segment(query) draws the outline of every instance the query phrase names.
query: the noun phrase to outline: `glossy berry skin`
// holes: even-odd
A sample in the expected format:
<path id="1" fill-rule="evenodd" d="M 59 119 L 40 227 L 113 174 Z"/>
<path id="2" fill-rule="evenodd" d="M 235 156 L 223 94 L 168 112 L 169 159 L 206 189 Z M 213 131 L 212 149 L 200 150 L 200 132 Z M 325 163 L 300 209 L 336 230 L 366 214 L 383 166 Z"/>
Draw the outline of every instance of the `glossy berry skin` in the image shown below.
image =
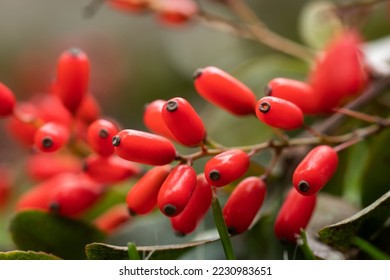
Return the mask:
<path id="1" fill-rule="evenodd" d="M 269 96 L 280 98 L 291 102 L 298 106 L 302 110 L 303 114 L 317 114 L 318 112 L 316 104 L 316 98 L 315 93 L 311 85 L 307 83 L 297 80 L 285 78 L 276 78 L 269 81 L 269 82 L 265 89 L 265 93 Z"/>
<path id="2" fill-rule="evenodd" d="M 196 70 L 194 74 L 194 84 L 197 91 L 202 97 L 211 103 L 235 115 L 240 116 L 254 114 L 256 103 L 256 96 L 249 88 L 240 81 L 224 71 L 215 67 L 210 66 L 205 68 Z"/>
<path id="3" fill-rule="evenodd" d="M 298 128 L 303 125 L 304 117 L 302 111 L 298 106 L 291 102 L 277 97 L 268 96 L 262 98 L 257 102 L 256 109 L 256 115 L 259 120 L 268 125 L 272 127 L 286 130 L 290 130 Z"/>
<path id="4" fill-rule="evenodd" d="M 107 234 L 112 234 L 117 231 L 120 227 L 127 223 L 131 218 L 127 210 L 126 204 L 120 204 L 112 207 L 107 210 L 101 214 L 96 218 L 93 220 L 93 224 L 99 229 Z"/>
<path id="5" fill-rule="evenodd" d="M 0 117 L 6 117 L 12 114 L 13 111 L 15 107 L 16 101 L 15 97 L 13 93 L 7 86 L 0 82 Z"/>
<path id="6" fill-rule="evenodd" d="M 244 179 L 238 184 L 230 195 L 223 208 L 223 216 L 229 233 L 233 235 L 245 232 L 253 222 L 264 201 L 266 194 L 266 185 L 263 180 L 258 177 L 252 176 Z"/>
<path id="7" fill-rule="evenodd" d="M 50 211 L 59 215 L 69 217 L 77 217 L 82 214 L 92 206 L 103 195 L 103 188 L 101 184 L 99 184 L 84 174 L 64 174 L 59 179 L 58 184 L 49 196 L 49 207 Z"/>
<path id="8" fill-rule="evenodd" d="M 162 109 L 162 117 L 168 128 L 179 142 L 184 145 L 189 146 L 194 146 L 198 145 L 202 142 L 206 135 L 205 127 L 202 120 L 189 102 L 183 98 L 177 97 L 167 101 L 164 105 Z"/>
<path id="9" fill-rule="evenodd" d="M 49 122 L 40 127 L 36 132 L 34 138 L 35 147 L 39 150 L 43 152 L 54 152 L 60 149 L 65 145 L 66 145 L 69 139 L 70 135 L 68 128 L 60 124 L 53 122 Z"/>
<path id="10" fill-rule="evenodd" d="M 193 18 L 198 12 L 198 6 L 195 1 L 191 0 L 166 0 L 162 1 L 158 1 L 155 8 L 157 16 L 159 21 L 165 24 L 172 25 L 180 25 L 187 22 Z"/>
<path id="11" fill-rule="evenodd" d="M 177 141 L 172 133 L 167 126 L 162 117 L 162 109 L 166 102 L 166 100 L 157 99 L 146 105 L 144 110 L 143 117 L 143 122 L 148 129 L 152 132 L 166 137 L 172 140 L 173 140 Z"/>
<path id="12" fill-rule="evenodd" d="M 60 56 L 57 63 L 57 81 L 56 92 L 64 105 L 70 112 L 76 112 L 82 102 L 88 91 L 90 74 L 90 64 L 89 59 L 85 53 L 81 50 L 76 48 L 72 48 L 63 52 Z"/>
<path id="13" fill-rule="evenodd" d="M 172 227 L 178 235 L 183 236 L 192 233 L 196 228 L 198 224 L 206 214 L 211 205 L 212 199 L 212 188 L 208 182 L 205 179 L 203 174 L 197 175 L 197 183 L 194 191 L 187 205 L 182 212 L 178 215 L 170 218 L 171 223 Z"/>
<path id="14" fill-rule="evenodd" d="M 226 151 L 219 154 L 210 159 L 205 165 L 204 170 L 205 177 L 209 184 L 215 187 L 220 187 L 225 186 L 234 181 L 238 179 L 245 174 L 249 167 L 250 163 L 250 159 L 247 153 L 241 150 L 237 149 L 233 149 Z"/>
<path id="15" fill-rule="evenodd" d="M 114 146 L 115 153 L 119 156 L 127 160 L 150 165 L 163 165 L 171 163 L 176 157 L 176 150 L 172 142 L 165 137 L 141 131 L 129 129 L 126 129 L 121 131 L 113 137 L 112 142 Z"/>
<path id="16" fill-rule="evenodd" d="M 331 41 L 324 51 L 324 53 L 318 60 L 310 74 L 309 78 L 309 82 L 312 86 L 317 97 L 317 102 L 318 110 L 325 112 L 330 112 L 333 107 L 340 106 L 350 99 L 357 96 L 368 83 L 368 73 L 363 54 L 360 49 L 361 45 L 361 40 L 360 36 L 356 30 L 348 30 L 343 32 Z"/>
<path id="17" fill-rule="evenodd" d="M 172 170 L 164 182 L 159 191 L 157 200 L 157 204 L 161 212 L 165 215 L 171 217 L 179 215 L 184 209 L 188 203 L 195 189 L 197 181 L 197 176 L 195 171 L 190 165 L 181 164 L 172 169 Z"/>
<path id="18" fill-rule="evenodd" d="M 114 152 L 114 147 L 112 144 L 112 139 L 119 131 L 119 130 L 116 124 L 108 120 L 102 119 L 98 119 L 89 125 L 87 131 L 87 142 L 90 148 L 96 153 L 103 157 L 112 155 Z"/>
<path id="19" fill-rule="evenodd" d="M 296 238 L 301 233 L 301 229 L 305 229 L 310 220 L 315 208 L 317 197 L 316 195 L 308 196 L 303 196 L 299 193 L 293 188 L 292 188 L 287 195 L 278 213 L 274 226 L 274 233 L 278 239 L 292 243 L 296 243 Z"/>
<path id="20" fill-rule="evenodd" d="M 321 145 L 312 149 L 299 164 L 295 170 L 293 176 L 293 184 L 297 191 L 304 195 L 309 196 L 315 194 L 321 190 L 332 177 L 337 170 L 338 162 L 338 155 L 336 151 L 331 147 L 326 145 Z"/>
<path id="21" fill-rule="evenodd" d="M 144 174 L 131 188 L 127 194 L 126 199 L 127 206 L 129 211 L 132 215 L 142 215 L 150 213 L 157 205 L 157 199 L 159 191 L 166 178 L 167 178 L 172 168 L 168 165 L 158 166 L 154 167 Z"/>
<path id="22" fill-rule="evenodd" d="M 137 164 L 133 162 L 125 160 L 115 155 L 107 157 L 103 157 L 98 155 L 93 154 L 84 159 L 84 172 L 97 182 L 104 184 L 113 184 L 121 182 L 134 176 L 139 175 L 142 171 L 141 167 Z"/>

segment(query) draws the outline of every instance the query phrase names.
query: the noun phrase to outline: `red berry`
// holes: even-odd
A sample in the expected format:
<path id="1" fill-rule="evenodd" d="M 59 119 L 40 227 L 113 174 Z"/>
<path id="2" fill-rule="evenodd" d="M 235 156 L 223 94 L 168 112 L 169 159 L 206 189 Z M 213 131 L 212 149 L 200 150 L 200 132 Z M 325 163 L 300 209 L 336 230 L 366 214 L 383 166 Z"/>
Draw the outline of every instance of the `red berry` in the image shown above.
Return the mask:
<path id="1" fill-rule="evenodd" d="M 316 195 L 308 196 L 303 196 L 299 193 L 293 188 L 289 192 L 281 208 L 280 209 L 274 224 L 274 230 L 275 234 L 278 239 L 290 242 L 295 244 L 297 236 L 301 233 L 301 229 L 305 229 L 310 220 L 315 208 L 317 196 Z"/>
<path id="2" fill-rule="evenodd" d="M 126 204 L 121 204 L 113 206 L 101 214 L 96 218 L 94 219 L 93 224 L 99 229 L 107 234 L 111 234 L 118 230 L 119 228 L 129 221 L 131 217 L 128 212 L 127 209 Z"/>
<path id="3" fill-rule="evenodd" d="M 81 50 L 76 48 L 71 48 L 60 55 L 57 65 L 57 93 L 60 99 L 68 110 L 72 112 L 76 112 L 82 102 L 88 91 L 90 71 L 90 66 L 89 59 L 85 53 Z"/>
<path id="4" fill-rule="evenodd" d="M 127 160 L 152 165 L 163 165 L 171 163 L 176 157 L 176 150 L 173 144 L 166 138 L 158 135 L 131 129 L 124 129 L 114 136 L 112 142 L 114 146 L 115 152 L 117 155 Z"/>
<path id="5" fill-rule="evenodd" d="M 2 207 L 6 205 L 9 199 L 11 192 L 12 183 L 10 171 L 9 169 L 3 166 L 0 166 L 0 179 L 1 177 L 0 184 L 0 211 Z"/>
<path id="6" fill-rule="evenodd" d="M 187 205 L 182 212 L 178 215 L 170 218 L 171 224 L 176 233 L 183 236 L 192 232 L 195 230 L 198 224 L 206 214 L 211 205 L 212 199 L 212 189 L 209 183 L 205 179 L 203 174 L 197 176 L 197 182 L 196 187 Z"/>
<path id="7" fill-rule="evenodd" d="M 101 113 L 101 109 L 99 104 L 93 95 L 89 93 L 85 97 L 81 103 L 76 113 L 76 117 L 88 124 L 91 123 L 99 118 Z"/>
<path id="8" fill-rule="evenodd" d="M 317 102 L 318 110 L 322 110 L 322 112 L 329 112 L 333 107 L 341 105 L 354 96 L 360 93 L 363 88 L 367 85 L 368 79 L 367 69 L 365 64 L 363 54 L 360 49 L 361 39 L 357 31 L 353 30 L 347 30 L 334 39 L 326 48 L 323 55 L 319 58 L 309 78 L 309 82 L 312 86 L 317 97 Z"/>
<path id="9" fill-rule="evenodd" d="M 275 78 L 270 81 L 267 86 L 265 90 L 267 95 L 283 99 L 291 102 L 298 106 L 302 110 L 303 114 L 317 114 L 318 112 L 316 104 L 316 98 L 315 93 L 312 87 L 308 84 L 304 82 L 296 80 L 284 78 Z"/>
<path id="10" fill-rule="evenodd" d="M 172 169 L 172 170 L 166 179 L 161 187 L 158 195 L 157 202 L 159 208 L 161 212 L 167 216 L 172 217 L 180 214 L 184 209 L 190 200 L 191 196 L 195 189 L 197 180 L 197 176 L 195 170 L 190 166 L 185 164 L 181 164 Z"/>
<path id="11" fill-rule="evenodd" d="M 125 160 L 115 155 L 110 156 L 106 157 L 102 157 L 98 155 L 90 155 L 85 159 L 84 164 L 84 172 L 97 182 L 107 184 L 111 184 L 118 183 L 141 173 L 141 168 L 136 164 L 130 161 Z"/>
<path id="12" fill-rule="evenodd" d="M 147 7 L 148 9 L 148 2 L 151 0 L 108 0 L 107 3 L 113 8 L 121 11 L 128 12 L 140 12 L 146 10 Z"/>
<path id="13" fill-rule="evenodd" d="M 304 117 L 302 111 L 298 106 L 291 102 L 277 97 L 268 96 L 262 98 L 257 102 L 256 109 L 256 115 L 259 120 L 268 125 L 272 127 L 287 130 L 295 129 L 300 127 L 303 125 Z"/>
<path id="14" fill-rule="evenodd" d="M 40 119 L 44 122 L 54 122 L 62 124 L 65 126 L 70 127 L 72 123 L 73 119 L 71 114 L 64 106 L 60 100 L 56 95 L 43 94 L 35 96 L 31 101 L 36 107 L 38 111 L 38 115 Z"/>
<path id="15" fill-rule="evenodd" d="M 164 105 L 162 111 L 162 117 L 167 126 L 172 133 L 179 142 L 184 145 L 189 146 L 194 146 L 198 145 L 202 142 L 206 135 L 205 127 L 202 120 L 197 113 L 190 103 L 186 100 L 180 97 L 176 97 L 167 101 Z"/>
<path id="16" fill-rule="evenodd" d="M 256 97 L 250 89 L 240 81 L 229 74 L 218 68 L 210 66 L 202 69 L 198 69 L 194 74 L 194 84 L 197 91 L 202 97 L 211 103 L 222 108 L 235 115 L 246 115 L 254 113 L 256 102 Z"/>
<path id="17" fill-rule="evenodd" d="M 234 181 L 238 179 L 245 174 L 249 167 L 250 163 L 250 159 L 247 153 L 241 150 L 237 149 L 233 149 L 221 153 L 215 156 L 209 160 L 206 164 L 204 169 L 205 177 L 209 184 L 216 187 L 220 187 L 225 186 Z"/>
<path id="18" fill-rule="evenodd" d="M 160 188 L 171 171 L 171 167 L 168 165 L 163 166 L 158 166 L 154 167 L 144 174 L 141 179 L 137 181 L 127 194 L 126 200 L 128 209 L 129 209 L 130 213 L 142 215 L 150 212 L 154 209 L 157 204 L 157 199 Z"/>
<path id="19" fill-rule="evenodd" d="M 172 140 L 176 140 L 174 136 L 167 126 L 162 117 L 162 111 L 163 107 L 166 102 L 167 101 L 158 99 L 146 105 L 145 108 L 143 116 L 143 121 L 146 127 L 152 132 L 166 137 Z"/>
<path id="20" fill-rule="evenodd" d="M 179 25 L 187 22 L 195 16 L 198 12 L 198 7 L 196 3 L 192 0 L 162 0 L 157 2 L 155 5 L 155 9 L 157 13 L 158 19 L 162 22 L 166 24 L 173 25 Z"/>
<path id="21" fill-rule="evenodd" d="M 295 170 L 293 176 L 293 184 L 297 191 L 304 195 L 309 196 L 314 194 L 321 190 L 332 177 L 337 170 L 338 162 L 338 154 L 332 147 L 324 145 L 320 145 L 311 150 L 306 156 L 300 163 Z"/>
<path id="22" fill-rule="evenodd" d="M 92 150 L 96 153 L 102 156 L 111 156 L 114 152 L 114 147 L 112 144 L 112 139 L 119 131 L 117 125 L 111 121 L 103 119 L 98 119 L 89 125 L 87 131 L 87 142 Z"/>
<path id="23" fill-rule="evenodd" d="M 63 216 L 72 217 L 76 217 L 80 215 L 90 208 L 102 196 L 103 192 L 102 184 L 100 185 L 84 174 L 64 174 L 58 178 L 57 185 L 54 190 L 51 191 L 49 198 L 49 207 L 50 211 Z"/>
<path id="24" fill-rule="evenodd" d="M 230 234 L 239 234 L 247 230 L 254 220 L 255 217 L 261 207 L 266 195 L 266 186 L 263 180 L 258 177 L 252 176 L 246 178 L 237 185 L 226 202 L 223 208 L 223 214 L 226 225 Z"/>
<path id="25" fill-rule="evenodd" d="M 36 132 L 34 137 L 34 141 L 35 145 L 40 151 L 47 152 L 54 152 L 60 149 L 65 145 L 66 145 L 69 139 L 70 133 L 68 128 L 58 123 L 53 122 L 49 122 L 40 127 Z"/>
<path id="26" fill-rule="evenodd" d="M 0 82 L 0 117 L 6 117 L 12 114 L 13 111 L 16 103 L 16 101 L 15 97 L 13 93 L 7 86 Z"/>
<path id="27" fill-rule="evenodd" d="M 78 173 L 82 171 L 82 167 L 81 160 L 77 157 L 71 154 L 55 153 L 56 154 L 42 153 L 37 153 L 28 157 L 26 163 L 25 169 L 29 177 L 36 181 L 41 181 L 46 180 L 64 172 L 71 173 Z"/>

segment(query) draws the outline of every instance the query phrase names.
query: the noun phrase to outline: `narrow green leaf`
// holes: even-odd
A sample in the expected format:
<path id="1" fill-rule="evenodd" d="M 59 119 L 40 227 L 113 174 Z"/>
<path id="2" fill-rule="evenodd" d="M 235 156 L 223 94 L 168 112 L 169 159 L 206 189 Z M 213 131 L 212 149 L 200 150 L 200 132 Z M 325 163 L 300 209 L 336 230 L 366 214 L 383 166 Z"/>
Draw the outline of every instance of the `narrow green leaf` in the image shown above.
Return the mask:
<path id="1" fill-rule="evenodd" d="M 28 251 L 14 250 L 15 251 L 1 252 L 0 253 L 0 260 L 60 260 L 60 258 L 54 255 L 43 252 Z"/>
<path id="2" fill-rule="evenodd" d="M 24 250 L 42 251 L 53 254 L 65 259 L 85 259 L 85 254 L 84 249 L 86 244 L 93 242 L 99 242 L 104 240 L 105 236 L 103 233 L 93 226 L 84 222 L 71 219 L 44 212 L 34 210 L 32 211 L 23 211 L 14 216 L 10 223 L 10 229 L 13 240 L 19 249 Z"/>
<path id="3" fill-rule="evenodd" d="M 352 243 L 357 246 L 360 250 L 365 252 L 373 258 L 373 259 L 378 260 L 390 260 L 390 255 L 387 254 L 383 252 L 373 245 L 365 240 L 359 237 L 356 236 L 352 238 Z"/>
<path id="4" fill-rule="evenodd" d="M 137 248 L 135 244 L 131 242 L 129 242 L 127 248 L 128 246 L 128 255 L 130 260 L 139 260 L 141 259 L 138 250 L 137 252 Z"/>
<path id="5" fill-rule="evenodd" d="M 216 195 L 214 195 L 213 198 L 212 203 L 212 207 L 214 218 L 214 219 L 220 238 L 225 254 L 226 258 L 229 260 L 233 260 L 236 258 L 235 257 L 229 234 L 224 220 L 220 204 Z"/>
<path id="6" fill-rule="evenodd" d="M 301 232 L 300 239 L 298 240 L 298 244 L 305 256 L 307 260 L 314 260 L 318 259 L 316 257 L 309 246 L 307 240 L 306 233 L 303 229 Z"/>
<path id="7" fill-rule="evenodd" d="M 217 240 L 209 240 L 189 242 L 181 244 L 166 245 L 156 246 L 139 246 L 135 248 L 139 255 L 142 259 L 157 260 L 172 260 L 177 259 L 184 254 L 195 247 L 203 245 L 217 241 Z M 128 260 L 129 256 L 128 247 L 120 246 L 115 246 L 107 244 L 99 243 L 92 243 L 87 245 L 85 249 L 86 253 L 88 259 L 93 260 Z"/>
<path id="8" fill-rule="evenodd" d="M 355 235 L 367 239 L 369 239 L 381 233 L 379 232 L 384 229 L 384 225 L 390 216 L 390 191 L 389 191 L 369 206 L 360 211 L 351 217 L 344 220 L 338 223 L 325 227 L 319 231 L 320 240 L 329 245 L 341 251 L 346 251 L 353 245 L 352 240 Z"/>

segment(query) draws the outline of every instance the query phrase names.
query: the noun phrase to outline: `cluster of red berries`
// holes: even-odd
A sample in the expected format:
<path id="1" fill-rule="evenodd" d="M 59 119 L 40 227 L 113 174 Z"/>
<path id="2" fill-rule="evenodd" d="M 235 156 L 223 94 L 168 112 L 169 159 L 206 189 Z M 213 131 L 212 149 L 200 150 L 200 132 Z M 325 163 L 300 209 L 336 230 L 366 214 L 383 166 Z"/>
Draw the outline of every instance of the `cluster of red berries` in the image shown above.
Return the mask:
<path id="1" fill-rule="evenodd" d="M 185 98 L 177 97 L 166 100 L 155 100 L 145 107 L 143 122 L 150 132 L 131 129 L 122 129 L 114 121 L 101 117 L 99 105 L 89 92 L 89 59 L 80 49 L 70 49 L 61 54 L 58 60 L 56 77 L 51 89 L 51 93 L 26 102 L 17 103 L 11 90 L 0 83 L 0 115 L 8 118 L 8 129 L 13 137 L 34 150 L 28 160 L 27 169 L 29 175 L 39 183 L 22 195 L 16 205 L 17 210 L 38 209 L 73 218 L 79 217 L 100 199 L 111 185 L 136 176 L 141 177 L 129 190 L 126 200 L 126 206 L 118 206 L 96 220 L 95 224 L 103 230 L 110 232 L 131 218 L 126 209 L 133 215 L 145 215 L 157 208 L 170 219 L 174 231 L 182 235 L 193 232 L 210 207 L 217 189 L 240 180 L 223 207 L 223 217 L 230 234 L 239 234 L 250 228 L 266 197 L 266 183 L 263 176 L 246 176 L 253 153 L 245 150 L 220 147 L 211 150 L 206 142 L 208 137 L 205 124 L 192 105 Z M 244 84 L 229 74 L 215 67 L 205 67 L 194 72 L 194 87 L 201 96 L 211 103 L 237 116 L 255 115 L 264 124 L 280 129 L 289 130 L 302 127 L 305 114 L 323 114 L 357 95 L 368 82 L 367 73 L 359 47 L 359 39 L 355 32 L 348 31 L 331 44 L 316 64 L 307 83 L 284 78 L 271 80 L 266 89 L 266 95 L 258 100 L 253 92 Z M 292 188 L 280 210 L 275 223 L 275 233 L 278 238 L 294 242 L 301 229 L 305 228 L 314 210 L 317 194 L 327 183 L 336 171 L 338 163 L 337 151 L 330 146 L 323 145 L 313 148 L 297 167 L 292 177 Z M 188 147 L 199 147 L 201 151 L 192 157 L 180 155 L 174 143 Z M 198 157 L 210 157 L 201 172 L 197 172 L 192 165 Z M 139 8 L 149 1 L 108 1 L 118 4 L 123 3 Z"/>
<path id="2" fill-rule="evenodd" d="M 198 7 L 197 3 L 193 0 L 106 0 L 107 4 L 111 7 L 115 9 L 123 12 L 132 13 L 142 13 L 153 12 L 156 16 L 158 20 L 164 24 L 173 25 L 179 25 L 184 24 L 188 22 L 198 14 Z"/>

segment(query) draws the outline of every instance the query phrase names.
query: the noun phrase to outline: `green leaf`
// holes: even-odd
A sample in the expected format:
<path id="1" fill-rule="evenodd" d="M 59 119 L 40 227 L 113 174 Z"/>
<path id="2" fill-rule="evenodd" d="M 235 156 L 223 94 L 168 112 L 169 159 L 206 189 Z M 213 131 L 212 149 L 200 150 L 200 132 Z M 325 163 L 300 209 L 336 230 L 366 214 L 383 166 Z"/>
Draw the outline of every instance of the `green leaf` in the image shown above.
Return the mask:
<path id="1" fill-rule="evenodd" d="M 41 251 L 53 254 L 65 259 L 85 259 L 85 254 L 84 249 L 86 244 L 93 242 L 99 242 L 104 240 L 105 235 L 92 225 L 79 221 L 44 212 L 35 211 L 24 211 L 19 213 L 11 220 L 10 227 L 11 234 L 14 241 L 18 248 L 22 250 L 26 250 Z"/>
<path id="2" fill-rule="evenodd" d="M 185 253 L 194 248 L 203 245 L 217 241 L 215 240 L 205 240 L 203 241 L 199 241 L 189 242 L 181 244 L 166 245 L 156 246 L 137 246 L 136 248 L 138 252 L 142 259 L 159 260 L 170 260 L 177 259 Z M 87 245 L 85 249 L 86 253 L 88 259 L 93 260 L 128 260 L 129 258 L 128 247 L 120 246 L 115 246 L 107 244 L 99 243 L 92 243 Z"/>
<path id="3" fill-rule="evenodd" d="M 351 217 L 344 220 L 338 223 L 325 227 L 319 231 L 319 236 L 321 241 L 341 251 L 346 251 L 353 246 L 352 240 L 356 236 L 369 240 L 377 235 L 383 229 L 386 222 L 390 216 L 390 191 L 389 191 L 372 204 L 357 213 Z"/>
<path id="4" fill-rule="evenodd" d="M 299 22 L 299 29 L 302 39 L 309 45 L 313 47 L 318 49 L 322 49 L 329 40 L 335 33 L 343 28 L 341 20 L 339 18 L 333 11 L 335 7 L 331 2 L 327 1 L 311 1 L 302 9 Z"/>
<path id="5" fill-rule="evenodd" d="M 60 258 L 54 255 L 43 252 L 28 251 L 14 250 L 15 251 L 1 252 L 0 253 L 0 260 L 60 260 Z"/>

